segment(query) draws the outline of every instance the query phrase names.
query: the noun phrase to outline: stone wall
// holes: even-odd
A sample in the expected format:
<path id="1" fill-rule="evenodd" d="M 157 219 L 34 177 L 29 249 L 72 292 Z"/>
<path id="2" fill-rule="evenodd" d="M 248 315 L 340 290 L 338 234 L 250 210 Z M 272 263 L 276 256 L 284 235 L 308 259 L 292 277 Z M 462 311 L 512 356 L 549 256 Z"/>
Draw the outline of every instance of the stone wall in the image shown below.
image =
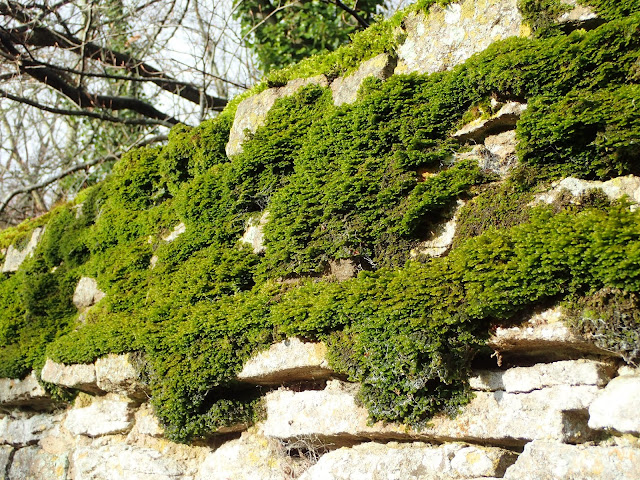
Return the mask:
<path id="1" fill-rule="evenodd" d="M 41 379 L 79 392 L 70 407 L 54 401 L 39 384 L 35 374 L 21 381 L 0 380 L 0 469 L 6 479 L 130 480 L 323 479 L 540 479 L 635 479 L 640 477 L 640 412 L 636 406 L 640 390 L 640 371 L 623 365 L 622 361 L 576 337 L 563 327 L 563 310 L 556 308 L 532 315 L 519 326 L 498 329 L 490 341 L 497 354 L 474 373 L 470 381 L 475 397 L 455 417 L 440 415 L 423 428 L 369 422 L 366 410 L 357 403 L 358 386 L 338 377 L 327 365 L 325 345 L 290 338 L 249 359 L 237 379 L 263 388 L 264 418 L 254 426 L 239 425 L 224 434 L 188 446 L 168 441 L 147 400 L 147 391 L 139 375 L 140 360 L 134 355 L 108 355 L 89 365 L 63 365 L 48 361 L 41 373 Z"/>

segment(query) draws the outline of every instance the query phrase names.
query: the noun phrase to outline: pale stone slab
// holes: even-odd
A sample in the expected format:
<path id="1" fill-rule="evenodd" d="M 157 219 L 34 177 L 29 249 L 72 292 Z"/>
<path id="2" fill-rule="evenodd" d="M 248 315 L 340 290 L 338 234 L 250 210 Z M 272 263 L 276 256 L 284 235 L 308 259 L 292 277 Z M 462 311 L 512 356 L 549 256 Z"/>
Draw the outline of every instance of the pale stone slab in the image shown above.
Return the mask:
<path id="1" fill-rule="evenodd" d="M 640 204 L 640 177 L 632 175 L 617 177 L 606 181 L 584 180 L 572 177 L 568 177 L 553 183 L 550 190 L 537 195 L 532 205 L 543 203 L 550 204 L 558 200 L 563 193 L 568 192 L 573 198 L 572 202 L 576 203 L 579 197 L 591 190 L 600 190 L 612 201 L 620 199 L 624 196 L 635 205 Z"/>
<path id="2" fill-rule="evenodd" d="M 79 364 L 67 365 L 55 362 L 48 358 L 41 373 L 41 377 L 43 381 L 70 388 L 96 393 L 103 392 L 97 385 L 95 368 L 94 364 Z"/>
<path id="3" fill-rule="evenodd" d="M 439 415 L 433 419 L 427 428 L 417 431 L 402 425 L 377 423 L 370 425 L 366 408 L 357 406 L 355 398 L 355 385 L 334 380 L 329 381 L 325 390 L 296 392 L 283 388 L 265 395 L 266 420 L 262 425 L 262 431 L 266 436 L 286 440 L 307 437 L 344 445 L 355 440 L 370 439 L 413 439 L 429 441 L 463 441 L 489 443 L 504 446 L 521 446 L 534 439 L 552 439 L 569 442 L 588 441 L 593 433 L 587 428 L 587 409 L 600 390 L 595 386 L 555 386 L 527 393 L 477 392 L 475 398 L 454 418 Z"/>
<path id="4" fill-rule="evenodd" d="M 53 404 L 52 400 L 38 381 L 34 372 L 31 372 L 28 376 L 21 380 L 4 378 L 0 378 L 0 405 L 8 407 L 11 406 L 19 406 L 28 405 L 32 407 L 45 407 Z"/>
<path id="5" fill-rule="evenodd" d="M 135 423 L 130 436 L 135 436 L 144 435 L 154 437 L 162 437 L 164 434 L 164 430 L 149 404 L 144 404 L 135 412 Z"/>
<path id="6" fill-rule="evenodd" d="M 508 469 L 504 477 L 508 480 L 573 480 L 582 479 L 615 480 L 637 480 L 640 476 L 640 449 L 632 447 L 608 447 L 573 445 L 569 445 L 556 442 L 542 441 L 535 441 L 526 445 L 523 452 L 513 466 Z"/>
<path id="7" fill-rule="evenodd" d="M 99 358 L 95 363 L 97 382 L 98 387 L 103 391 L 115 393 L 128 396 L 132 398 L 146 398 L 146 388 L 140 381 L 140 373 L 135 364 L 132 354 L 129 353 L 120 355 L 112 354 Z"/>
<path id="8" fill-rule="evenodd" d="M 238 480 L 282 480 L 289 477 L 285 476 L 288 467 L 282 451 L 277 451 L 275 443 L 260 435 L 244 432 L 239 439 L 228 441 L 214 451 L 208 454 L 201 466 L 194 480 L 225 480 L 229 479 Z"/>
<path id="9" fill-rule="evenodd" d="M 561 0 L 561 3 L 572 7 L 572 9 L 563 13 L 556 19 L 556 23 L 563 25 L 567 25 L 574 28 L 592 28 L 604 22 L 591 7 L 578 4 L 577 0 Z"/>
<path id="10" fill-rule="evenodd" d="M 470 152 L 459 153 L 454 155 L 456 161 L 468 159 L 476 160 L 480 169 L 495 173 L 505 178 L 517 164 L 517 159 L 516 150 L 517 142 L 515 130 L 508 130 L 497 134 L 487 136 L 484 140 L 484 144 L 475 145 Z"/>
<path id="11" fill-rule="evenodd" d="M 330 87 L 333 94 L 334 105 L 338 106 L 356 101 L 359 89 L 365 79 L 369 77 L 374 77 L 384 81 L 393 74 L 398 59 L 387 54 L 381 54 L 363 62 L 355 72 L 345 77 L 339 77 L 332 82 Z"/>
<path id="12" fill-rule="evenodd" d="M 70 478 L 77 480 L 187 480 L 193 477 L 184 475 L 184 467 L 180 462 L 153 449 L 120 444 L 109 444 L 105 445 L 92 445 L 75 449 L 71 457 L 70 468 Z"/>
<path id="13" fill-rule="evenodd" d="M 102 397 L 96 397 L 88 407 L 74 408 L 69 411 L 66 418 L 63 423 L 64 428 L 74 435 L 82 435 L 92 437 L 122 433 L 129 431 L 132 427 L 134 414 L 132 405 L 129 399 L 123 398 L 112 394 Z"/>
<path id="14" fill-rule="evenodd" d="M 162 238 L 165 242 L 172 242 L 177 239 L 180 235 L 186 232 L 186 225 L 181 222 L 177 225 L 176 225 L 172 231 Z"/>
<path id="15" fill-rule="evenodd" d="M 398 65 L 395 70 L 396 74 L 415 72 L 422 73 L 432 73 L 451 69 L 455 66 L 462 63 L 474 54 L 483 50 L 495 41 L 514 36 L 527 36 L 531 30 L 523 24 L 516 0 L 465 0 L 442 7 L 436 4 L 426 13 L 413 14 L 404 19 L 406 40 L 398 49 Z"/>
<path id="16" fill-rule="evenodd" d="M 293 80 L 289 82 L 283 87 L 271 88 L 250 97 L 244 100 L 238 105 L 230 133 L 229 140 L 226 146 L 226 152 L 229 157 L 239 154 L 243 151 L 242 144 L 246 138 L 247 131 L 251 134 L 255 133 L 257 129 L 265 123 L 269 111 L 278 99 L 293 95 L 296 91 L 305 86 L 314 84 L 324 87 L 328 87 L 328 79 L 323 75 L 319 76 Z"/>
<path id="17" fill-rule="evenodd" d="M 521 115 L 527 109 L 527 104 L 515 102 L 508 102 L 502 106 L 498 112 L 489 118 L 476 120 L 466 125 L 451 136 L 456 139 L 462 142 L 478 142 L 483 141 L 489 136 L 495 133 L 499 133 L 504 130 L 509 130 L 515 128 L 517 122 Z"/>
<path id="18" fill-rule="evenodd" d="M 10 463 L 11 458 L 14 450 L 11 446 L 5 445 L 0 445 L 0 472 L 6 472 Z"/>
<path id="19" fill-rule="evenodd" d="M 466 204 L 463 200 L 458 200 L 453 214 L 452 218 L 440 225 L 436 226 L 432 234 L 432 238 L 420 244 L 415 248 L 410 251 L 410 257 L 416 257 L 419 255 L 426 255 L 432 257 L 438 257 L 443 255 L 447 252 L 453 241 L 455 234 L 458 221 L 458 215 L 460 208 Z"/>
<path id="20" fill-rule="evenodd" d="M 268 221 L 269 213 L 266 209 L 258 219 L 253 218 L 248 221 L 246 229 L 240 240 L 241 242 L 249 244 L 255 254 L 259 254 L 265 252 L 264 239 L 264 227 Z"/>
<path id="21" fill-rule="evenodd" d="M 625 433 L 640 434 L 640 406 L 638 402 L 640 398 L 640 376 L 632 375 L 625 375 L 613 379 L 598 396 L 589 408 L 589 427 L 596 429 L 605 429 Z"/>
<path id="22" fill-rule="evenodd" d="M 289 382 L 297 381 L 326 379 L 335 373 L 329 367 L 326 358 L 326 345 L 322 343 L 303 342 L 295 336 L 282 342 L 273 345 L 267 350 L 259 353 L 246 362 L 242 370 L 238 375 L 238 379 L 245 382 L 263 385 L 277 385 Z"/>
<path id="23" fill-rule="evenodd" d="M 67 480 L 68 454 L 58 455 L 53 455 L 48 453 L 37 447 L 26 447 L 16 451 L 8 473 L 8 480 Z"/>
<path id="24" fill-rule="evenodd" d="M 10 414 L 0 418 L 0 442 L 16 446 L 22 446 L 34 444 L 40 440 L 58 425 L 61 419 L 61 415 L 43 414 L 32 415 L 15 411 Z"/>
<path id="25" fill-rule="evenodd" d="M 4 263 L 2 269 L 2 273 L 16 272 L 23 262 L 27 258 L 33 254 L 44 232 L 44 227 L 36 227 L 33 231 L 28 244 L 21 250 L 19 250 L 12 245 L 9 246 L 7 250 Z"/>
<path id="26" fill-rule="evenodd" d="M 470 380 L 471 389 L 479 391 L 505 391 L 509 393 L 526 393 L 548 387 L 563 385 L 573 386 L 590 385 L 601 387 L 607 384 L 615 373 L 616 369 L 615 364 L 582 359 L 562 361 L 546 364 L 539 364 L 529 367 L 516 367 L 503 371 L 487 371 L 477 372 Z"/>
<path id="27" fill-rule="evenodd" d="M 77 286 L 74 292 L 72 301 L 78 309 L 84 309 L 94 305 L 104 298 L 106 294 L 98 288 L 97 282 L 95 279 L 88 277 L 82 277 L 79 281 Z"/>
<path id="28" fill-rule="evenodd" d="M 321 457 L 317 464 L 311 467 L 301 476 L 299 480 L 345 480 L 358 479 L 391 480 L 443 480 L 466 479 L 475 476 L 501 476 L 507 467 L 513 463 L 517 455 L 511 452 L 497 448 L 485 448 L 460 444 L 451 444 L 436 446 L 423 443 L 400 443 L 392 442 L 384 444 L 370 442 L 329 452 Z"/>

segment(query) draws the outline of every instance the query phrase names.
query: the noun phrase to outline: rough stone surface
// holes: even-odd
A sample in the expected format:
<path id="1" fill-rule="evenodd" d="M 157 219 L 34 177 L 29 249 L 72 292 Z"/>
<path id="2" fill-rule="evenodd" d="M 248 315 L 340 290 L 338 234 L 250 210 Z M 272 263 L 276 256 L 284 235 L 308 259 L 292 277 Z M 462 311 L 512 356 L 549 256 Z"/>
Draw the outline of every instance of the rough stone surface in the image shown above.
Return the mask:
<path id="1" fill-rule="evenodd" d="M 334 80 L 331 84 L 331 88 L 333 95 L 334 105 L 339 106 L 348 103 L 352 103 L 356 101 L 358 91 L 364 80 L 369 77 L 374 77 L 381 80 L 385 80 L 390 77 L 393 73 L 397 63 L 397 59 L 387 54 L 381 54 L 364 62 L 360 65 L 357 71 L 345 77 L 340 77 Z"/>
<path id="2" fill-rule="evenodd" d="M 571 28 L 589 28 L 597 26 L 603 22 L 592 8 L 588 6 L 579 5 L 576 0 L 561 0 L 561 3 L 569 6 L 573 9 L 563 13 L 556 19 L 556 23 L 567 26 Z"/>
<path id="3" fill-rule="evenodd" d="M 504 477 L 508 480 L 575 480 L 579 479 L 616 480 L 635 480 L 640 478 L 640 449 L 632 447 L 607 447 L 572 445 L 546 441 L 534 441 L 525 446 L 524 450 L 514 465 L 508 469 Z"/>
<path id="4" fill-rule="evenodd" d="M 186 225 L 182 222 L 177 225 L 176 225 L 172 231 L 163 237 L 161 239 L 167 242 L 172 242 L 177 239 L 180 235 L 186 232 Z"/>
<path id="5" fill-rule="evenodd" d="M 328 79 L 323 75 L 302 79 L 296 79 L 289 82 L 284 87 L 271 88 L 250 97 L 244 100 L 238 105 L 232 128 L 230 132 L 229 140 L 226 146 L 226 152 L 229 157 L 236 155 L 242 152 L 242 144 L 246 137 L 246 130 L 251 134 L 264 124 L 268 113 L 277 100 L 291 95 L 304 86 L 314 84 L 326 87 L 328 84 Z"/>
<path id="6" fill-rule="evenodd" d="M 51 405 L 52 401 L 48 394 L 38 381 L 34 372 L 33 372 L 22 380 L 3 378 L 0 379 L 0 405 L 5 406 L 16 406 L 29 405 L 33 407 L 45 407 Z"/>
<path id="7" fill-rule="evenodd" d="M 473 159 L 477 161 L 479 168 L 498 174 L 502 177 L 506 177 L 509 173 L 517 164 L 516 148 L 517 144 L 515 130 L 509 130 L 498 134 L 487 136 L 484 140 L 484 144 L 475 145 L 470 152 L 466 152 L 455 155 L 456 160 Z"/>
<path id="8" fill-rule="evenodd" d="M 299 480 L 343 480 L 360 479 L 383 480 L 430 480 L 467 479 L 471 476 L 501 476 L 506 467 L 514 462 L 516 454 L 497 448 L 492 449 L 456 444 L 437 446 L 421 443 L 399 443 L 391 442 L 387 444 L 365 443 L 349 448 L 342 448 L 323 455 L 317 464 L 308 469 Z"/>
<path id="9" fill-rule="evenodd" d="M 551 204 L 560 198 L 563 193 L 568 192 L 573 198 L 571 203 L 578 203 L 581 196 L 591 190 L 600 190 L 611 200 L 617 200 L 625 196 L 634 204 L 640 204 L 640 177 L 632 175 L 617 177 L 607 181 L 594 181 L 578 179 L 573 177 L 568 177 L 560 181 L 553 183 L 551 189 L 547 192 L 538 195 L 533 203 L 535 204 L 544 203 Z"/>
<path id="10" fill-rule="evenodd" d="M 592 385 L 601 387 L 607 384 L 612 377 L 616 370 L 616 365 L 609 363 L 582 359 L 573 361 L 569 360 L 545 364 L 539 364 L 529 367 L 519 367 L 511 368 L 505 371 L 485 371 L 476 373 L 470 380 L 471 389 L 479 391 L 505 391 L 509 393 L 525 393 L 544 388 L 561 385 L 577 386 L 582 385 Z"/>
<path id="11" fill-rule="evenodd" d="M 70 478 L 77 480 L 187 480 L 193 477 L 184 475 L 184 466 L 176 460 L 163 454 L 157 450 L 120 444 L 108 444 L 106 445 L 93 445 L 76 449 L 72 455 L 70 465 Z"/>
<path id="12" fill-rule="evenodd" d="M 37 447 L 26 447 L 16 451 L 12 461 L 8 476 L 8 480 L 67 480 L 68 455 L 53 455 L 48 453 Z"/>
<path id="13" fill-rule="evenodd" d="M 589 409 L 589 427 L 596 429 L 605 429 L 625 433 L 640 434 L 640 409 L 638 403 L 640 396 L 640 376 L 634 375 L 625 375 L 613 379 L 599 395 L 591 405 Z"/>
<path id="14" fill-rule="evenodd" d="M 600 349 L 582 337 L 573 333 L 563 322 L 565 316 L 561 308 L 555 307 L 535 314 L 518 326 L 506 328 L 499 327 L 489 340 L 487 344 L 499 354 L 499 360 L 504 357 L 509 359 L 525 357 L 535 359 L 540 358 L 546 361 L 574 358 L 578 358 L 583 355 L 592 353 L 596 354 L 611 355 L 611 353 Z"/>
<path id="15" fill-rule="evenodd" d="M 9 415 L 0 418 L 0 442 L 16 446 L 24 446 L 34 444 L 40 440 L 59 423 L 61 419 L 60 415 L 43 414 L 31 415 L 19 412 L 13 412 Z"/>
<path id="16" fill-rule="evenodd" d="M 7 467 L 8 467 L 14 450 L 11 446 L 5 445 L 0 445 L 0 474 L 7 471 Z"/>
<path id="17" fill-rule="evenodd" d="M 395 73 L 407 73 L 411 72 L 432 73 L 449 69 L 463 62 L 475 53 L 483 50 L 495 41 L 514 36 L 529 34 L 529 29 L 522 24 L 522 18 L 517 6 L 517 0 L 465 0 L 459 3 L 453 3 L 445 7 L 433 6 L 428 14 L 420 13 L 405 18 L 406 40 L 398 49 L 399 58 Z"/>
<path id="18" fill-rule="evenodd" d="M 93 306 L 105 297 L 105 293 L 98 288 L 97 282 L 95 279 L 88 277 L 82 277 L 79 281 L 77 286 L 74 292 L 72 301 L 78 309 L 84 309 Z"/>
<path id="19" fill-rule="evenodd" d="M 55 362 L 48 358 L 41 372 L 41 377 L 43 381 L 67 387 L 89 392 L 98 393 L 103 391 L 97 385 L 95 367 L 93 364 L 82 364 L 66 365 Z"/>
<path id="20" fill-rule="evenodd" d="M 264 227 L 268 220 L 269 212 L 265 210 L 259 219 L 251 219 L 249 220 L 245 231 L 240 240 L 244 243 L 251 245 L 254 253 L 259 254 L 265 252 L 264 239 Z"/>
<path id="21" fill-rule="evenodd" d="M 490 118 L 474 120 L 453 134 L 454 138 L 462 142 L 482 142 L 489 136 L 507 130 L 511 130 L 516 127 L 516 123 L 520 116 L 527 108 L 526 104 L 515 102 L 507 102 Z M 489 145 L 496 143 L 494 139 Z"/>
<path id="22" fill-rule="evenodd" d="M 9 246 L 6 252 L 5 260 L 2 269 L 2 273 L 16 272 L 25 259 L 31 255 L 35 250 L 44 232 L 44 227 L 38 227 L 33 230 L 30 240 L 27 245 L 21 250 L 19 250 L 12 245 Z"/>
<path id="23" fill-rule="evenodd" d="M 432 257 L 438 257 L 444 255 L 452 244 L 456 230 L 459 210 L 466 202 L 458 199 L 457 205 L 452 218 L 435 228 L 430 239 L 422 243 L 410 251 L 410 256 L 415 257 L 419 255 L 424 255 Z"/>
<path id="24" fill-rule="evenodd" d="M 356 406 L 354 386 L 337 381 L 329 381 L 326 390 L 296 392 L 284 389 L 268 393 L 265 399 L 267 418 L 262 425 L 264 435 L 285 440 L 307 437 L 333 442 L 339 445 L 363 439 L 415 439 L 419 440 L 489 442 L 495 445 L 510 446 L 520 446 L 534 439 L 553 439 L 561 441 L 587 441 L 593 433 L 586 427 L 588 406 L 598 392 L 598 388 L 590 385 L 580 386 L 556 386 L 522 394 L 502 392 L 478 392 L 473 400 L 454 419 L 441 415 L 433 419 L 430 426 L 418 432 L 401 425 L 376 423 L 370 426 L 366 409 Z"/>
<path id="25" fill-rule="evenodd" d="M 288 465 L 282 451 L 278 453 L 275 443 L 262 436 L 252 433 L 246 432 L 238 439 L 229 441 L 214 451 L 208 454 L 201 466 L 194 480 L 225 480 L 229 479 L 238 480 L 282 480 L 289 478 L 287 474 L 292 472 L 293 466 Z"/>
<path id="26" fill-rule="evenodd" d="M 95 365 L 97 381 L 97 385 L 101 390 L 128 396 L 132 398 L 145 398 L 146 387 L 139 381 L 140 375 L 139 370 L 136 368 L 134 358 L 131 354 L 110 354 L 96 360 Z"/>
<path id="27" fill-rule="evenodd" d="M 131 434 L 135 436 L 139 435 L 143 435 L 155 437 L 163 437 L 164 431 L 158 419 L 154 414 L 152 409 L 148 404 L 144 404 L 135 412 L 135 423 L 133 428 Z"/>
<path id="28" fill-rule="evenodd" d="M 96 397 L 89 406 L 78 408 L 74 408 L 70 410 L 63 424 L 64 428 L 74 435 L 83 435 L 91 437 L 95 437 L 126 432 L 130 430 L 133 424 L 133 418 L 134 414 L 132 404 L 128 399 L 122 398 L 112 394 L 102 397 Z"/>
<path id="29" fill-rule="evenodd" d="M 303 342 L 294 337 L 273 345 L 269 349 L 259 353 L 246 362 L 238 377 L 241 381 L 262 385 L 279 385 L 284 383 L 305 380 L 328 379 L 334 372 L 329 368 L 326 358 L 326 345 L 322 343 Z"/>

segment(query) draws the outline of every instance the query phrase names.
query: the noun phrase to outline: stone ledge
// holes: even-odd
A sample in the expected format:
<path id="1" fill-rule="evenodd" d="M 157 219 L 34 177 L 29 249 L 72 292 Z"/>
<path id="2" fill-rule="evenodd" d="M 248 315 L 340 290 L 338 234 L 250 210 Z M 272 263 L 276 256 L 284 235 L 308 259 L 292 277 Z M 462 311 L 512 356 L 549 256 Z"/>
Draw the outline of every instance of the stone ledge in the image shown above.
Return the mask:
<path id="1" fill-rule="evenodd" d="M 51 359 L 47 359 L 41 373 L 41 377 L 43 381 L 51 383 L 65 387 L 93 393 L 105 393 L 97 385 L 95 366 L 94 364 L 80 364 L 66 365 L 52 361 Z"/>
<path id="2" fill-rule="evenodd" d="M 612 380 L 604 389 L 590 406 L 589 411 L 589 428 L 607 430 L 622 433 L 640 434 L 640 410 L 638 402 L 640 398 L 640 375 L 622 375 Z"/>
<path id="3" fill-rule="evenodd" d="M 0 378 L 0 405 L 6 407 L 13 407 L 28 406 L 32 408 L 49 408 L 55 404 L 46 391 L 39 382 L 34 372 L 21 380 L 17 379 Z"/>

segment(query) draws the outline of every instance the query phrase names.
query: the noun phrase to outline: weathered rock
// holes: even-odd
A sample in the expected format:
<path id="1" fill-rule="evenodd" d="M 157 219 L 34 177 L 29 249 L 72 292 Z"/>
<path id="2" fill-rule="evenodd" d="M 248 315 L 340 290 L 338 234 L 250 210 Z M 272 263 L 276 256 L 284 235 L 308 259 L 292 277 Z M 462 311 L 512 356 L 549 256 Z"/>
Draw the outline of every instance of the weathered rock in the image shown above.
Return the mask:
<path id="1" fill-rule="evenodd" d="M 349 448 L 342 448 L 323 455 L 317 464 L 308 469 L 299 480 L 333 480 L 363 478 L 375 480 L 430 480 L 467 479 L 474 476 L 501 476 L 507 467 L 512 464 L 517 456 L 511 452 L 497 448 L 484 448 L 459 444 L 452 444 L 437 446 L 421 443 L 399 443 L 391 442 L 386 444 L 366 443 Z"/>
<path id="2" fill-rule="evenodd" d="M 578 28 L 583 28 L 587 29 L 596 27 L 604 22 L 591 7 L 578 4 L 577 0 L 561 0 L 561 3 L 572 8 L 566 12 L 562 12 L 556 20 L 556 23 L 565 26 L 565 29 L 571 30 Z"/>
<path id="3" fill-rule="evenodd" d="M 356 277 L 358 273 L 361 269 L 352 259 L 340 259 L 329 261 L 329 270 L 328 277 L 341 282 Z"/>
<path id="4" fill-rule="evenodd" d="M 16 451 L 12 461 L 8 476 L 8 480 L 67 480 L 68 455 L 53 455 L 48 453 L 37 447 L 25 447 Z"/>
<path id="5" fill-rule="evenodd" d="M 52 383 L 66 387 L 94 393 L 99 393 L 103 391 L 97 385 L 95 368 L 94 364 L 80 364 L 66 365 L 55 362 L 48 358 L 41 372 L 41 377 L 43 381 Z"/>
<path id="6" fill-rule="evenodd" d="M 611 480 L 634 480 L 640 478 L 640 449 L 632 447 L 607 447 L 571 445 L 547 441 L 535 441 L 526 445 L 523 452 L 513 466 L 508 469 L 504 477 L 508 480 L 563 480 L 586 479 Z"/>
<path id="7" fill-rule="evenodd" d="M 164 433 L 164 430 L 149 404 L 144 404 L 135 412 L 135 423 L 130 435 L 133 436 L 144 435 L 154 437 L 162 437 Z"/>
<path id="8" fill-rule="evenodd" d="M 16 446 L 24 446 L 36 443 L 59 424 L 62 415 L 43 414 L 31 415 L 19 412 L 13 412 L 9 415 L 6 415 L 0 419 L 0 442 Z"/>
<path id="9" fill-rule="evenodd" d="M 499 327 L 489 340 L 487 344 L 499 354 L 499 359 L 504 358 L 510 359 L 519 358 L 542 359 L 547 361 L 577 358 L 589 353 L 605 355 L 611 355 L 611 353 L 600 349 L 582 337 L 572 332 L 564 323 L 565 315 L 560 307 L 555 307 L 533 315 L 521 325 L 507 328 Z"/>
<path id="10" fill-rule="evenodd" d="M 505 131 L 514 129 L 520 116 L 527 108 L 526 104 L 515 102 L 508 102 L 501 107 L 499 111 L 489 118 L 476 120 L 466 125 L 452 135 L 456 139 L 462 142 L 481 142 L 491 135 L 498 134 Z M 495 139 L 490 141 L 490 145 L 497 143 Z"/>
<path id="11" fill-rule="evenodd" d="M 11 446 L 5 445 L 0 445 L 0 474 L 5 474 L 3 473 L 7 471 L 14 452 L 14 450 Z"/>
<path id="12" fill-rule="evenodd" d="M 186 232 L 186 226 L 184 223 L 180 222 L 179 224 L 175 226 L 173 230 L 162 238 L 165 242 L 172 242 L 177 239 L 180 235 Z"/>
<path id="13" fill-rule="evenodd" d="M 34 372 L 21 380 L 4 378 L 0 378 L 0 405 L 7 407 L 28 405 L 34 408 L 42 408 L 50 406 L 54 403 L 43 387 L 40 385 Z"/>
<path id="14" fill-rule="evenodd" d="M 471 389 L 479 391 L 505 391 L 509 393 L 525 393 L 553 386 L 566 385 L 571 386 L 590 385 L 601 387 L 607 384 L 617 370 L 615 364 L 582 359 L 573 361 L 562 361 L 546 364 L 539 364 L 529 367 L 519 367 L 511 368 L 505 371 L 489 371 L 477 372 L 470 380 Z"/>
<path id="15" fill-rule="evenodd" d="M 95 367 L 98 387 L 103 391 L 115 393 L 128 396 L 132 398 L 146 398 L 146 388 L 140 380 L 140 373 L 132 354 L 131 353 L 118 355 L 112 354 L 99 358 L 95 363 Z"/>
<path id="16" fill-rule="evenodd" d="M 70 478 L 78 480 L 185 480 L 191 477 L 184 476 L 184 466 L 176 460 L 163 454 L 157 450 L 120 444 L 108 444 L 106 445 L 94 445 L 78 448 L 72 454 L 70 465 Z"/>
<path id="17" fill-rule="evenodd" d="M 426 255 L 432 257 L 438 257 L 447 252 L 453 241 L 457 225 L 459 209 L 466 203 L 458 199 L 456 208 L 453 215 L 449 220 L 435 228 L 432 234 L 432 238 L 422 243 L 410 251 L 410 256 L 415 257 L 419 255 Z"/>
<path id="18" fill-rule="evenodd" d="M 29 241 L 25 247 L 19 250 L 12 245 L 9 246 L 6 252 L 5 260 L 2 269 L 2 273 L 16 272 L 25 259 L 31 255 L 35 250 L 44 232 L 44 227 L 36 227 L 33 231 Z"/>
<path id="19" fill-rule="evenodd" d="M 253 218 L 248 221 L 246 229 L 240 240 L 244 243 L 251 245 L 254 253 L 259 254 L 265 252 L 264 239 L 264 227 L 268 220 L 269 213 L 266 209 L 258 219 Z"/>
<path id="20" fill-rule="evenodd" d="M 571 203 L 578 203 L 581 196 L 591 190 L 600 190 L 611 200 L 617 200 L 625 196 L 630 201 L 635 204 L 640 204 L 640 177 L 632 175 L 617 177 L 607 181 L 594 181 L 578 179 L 573 177 L 568 177 L 560 181 L 553 183 L 550 190 L 536 196 L 533 204 L 545 203 L 550 204 L 558 200 L 563 194 L 568 192 L 573 198 Z"/>
<path id="21" fill-rule="evenodd" d="M 78 309 L 84 309 L 93 306 L 105 297 L 105 293 L 98 288 L 97 282 L 95 279 L 88 277 L 81 277 L 74 292 L 72 301 Z"/>
<path id="22" fill-rule="evenodd" d="M 625 375 L 613 379 L 599 395 L 591 405 L 589 409 L 589 428 L 613 430 L 622 433 L 640 434 L 640 410 L 637 405 L 640 397 L 640 376 L 634 375 Z"/>
<path id="23" fill-rule="evenodd" d="M 530 34 L 529 28 L 523 25 L 521 15 L 517 6 L 517 0 L 465 0 L 458 3 L 452 3 L 443 8 L 435 4 L 427 14 L 419 13 L 407 17 L 404 21 L 406 33 L 406 40 L 398 49 L 399 59 L 395 74 L 412 72 L 432 73 L 449 69 L 463 62 L 474 54 L 487 48 L 492 42 L 514 36 L 521 36 Z"/>
<path id="24" fill-rule="evenodd" d="M 113 434 L 124 433 L 130 430 L 133 424 L 133 419 L 134 415 L 133 406 L 129 399 L 123 398 L 112 394 L 102 397 L 95 397 L 90 405 L 85 407 L 71 409 L 63 423 L 64 428 L 74 435 L 83 435 L 91 437 L 95 437 Z"/>
<path id="25" fill-rule="evenodd" d="M 517 164 L 516 147 L 517 143 L 515 134 L 515 130 L 509 130 L 498 134 L 487 136 L 484 140 L 484 145 L 475 145 L 471 151 L 456 155 L 456 159 L 460 160 L 468 158 L 472 158 L 477 160 L 480 169 L 495 173 L 505 178 L 509 173 Z"/>
<path id="26" fill-rule="evenodd" d="M 329 367 L 326 358 L 326 345 L 322 343 L 303 342 L 294 337 L 273 345 L 267 350 L 259 353 L 246 362 L 242 370 L 238 375 L 238 379 L 245 382 L 262 385 L 278 385 L 296 381 L 326 379 L 335 373 Z"/>
<path id="27" fill-rule="evenodd" d="M 324 87 L 328 87 L 328 79 L 323 75 L 314 77 L 292 80 L 282 87 L 271 88 L 250 97 L 242 101 L 238 106 L 226 148 L 226 152 L 229 157 L 241 153 L 243 149 L 241 144 L 245 141 L 247 131 L 252 135 L 265 121 L 268 113 L 277 100 L 294 94 L 297 90 L 305 86 L 313 84 L 319 85 Z"/>
<path id="28" fill-rule="evenodd" d="M 495 445 L 510 446 L 521 446 L 534 439 L 552 439 L 569 442 L 588 441 L 593 434 L 587 427 L 587 408 L 598 392 L 598 388 L 590 385 L 580 386 L 556 386 L 534 391 L 530 393 L 479 392 L 455 419 L 443 415 L 435 417 L 428 427 L 416 432 L 403 425 L 377 423 L 370 426 L 366 409 L 356 406 L 354 386 L 337 381 L 329 381 L 326 390 L 295 392 L 284 389 L 268 393 L 265 398 L 267 417 L 262 425 L 263 433 L 267 436 L 285 440 L 308 437 L 341 445 L 364 439 L 401 439 L 405 440 L 490 442 Z"/>
<path id="29" fill-rule="evenodd" d="M 288 465 L 282 451 L 278 453 L 275 443 L 260 435 L 254 433 L 244 432 L 239 439 L 229 441 L 214 451 L 208 454 L 201 466 L 195 480 L 225 480 L 229 479 L 238 480 L 282 480 L 290 477 L 286 474 L 291 473 L 292 467 Z"/>
<path id="30" fill-rule="evenodd" d="M 330 85 L 333 95 L 334 105 L 339 106 L 348 103 L 352 103 L 356 101 L 358 91 L 364 80 L 369 77 L 374 77 L 384 81 L 393 74 L 398 59 L 387 54 L 381 54 L 364 62 L 360 65 L 357 71 L 345 77 L 340 77 L 334 80 Z"/>

